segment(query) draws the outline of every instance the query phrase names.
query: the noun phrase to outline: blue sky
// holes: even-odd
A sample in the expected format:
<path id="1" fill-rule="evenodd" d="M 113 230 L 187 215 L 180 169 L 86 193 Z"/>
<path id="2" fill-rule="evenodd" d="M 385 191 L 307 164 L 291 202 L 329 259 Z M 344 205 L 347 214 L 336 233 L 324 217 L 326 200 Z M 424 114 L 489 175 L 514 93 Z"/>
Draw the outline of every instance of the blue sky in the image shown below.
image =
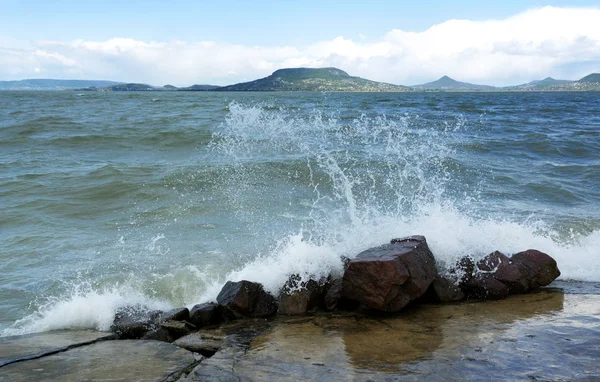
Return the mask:
<path id="1" fill-rule="evenodd" d="M 0 80 L 34 77 L 79 78 L 101 78 L 127 81 L 224 84 L 265 75 L 282 66 L 338 66 L 353 74 L 394 83 L 413 84 L 447 74 L 466 80 L 496 84 L 510 84 L 547 75 L 574 78 L 590 70 L 600 71 L 600 41 L 593 24 L 599 24 L 600 0 L 546 1 L 379 1 L 223 1 L 219 2 L 172 0 L 168 1 L 56 1 L 0 0 Z M 484 41 L 481 34 L 489 34 L 489 42 Z"/>
<path id="2" fill-rule="evenodd" d="M 433 25 L 452 19 L 486 20 L 504 18 L 531 8 L 546 6 L 600 6 L 600 0 L 545 1 L 531 0 L 478 1 L 472 0 L 444 1 L 440 0 L 402 1 L 381 0 L 361 1 L 263 1 L 239 1 L 141 0 L 63 1 L 41 0 L 0 0 L 0 33 L 22 40 L 104 40 L 115 37 L 126 37 L 141 40 L 207 40 L 254 45 L 272 45 L 301 44 L 343 36 L 349 38 L 377 38 L 392 29 L 401 29 L 407 31 L 422 31 Z"/>

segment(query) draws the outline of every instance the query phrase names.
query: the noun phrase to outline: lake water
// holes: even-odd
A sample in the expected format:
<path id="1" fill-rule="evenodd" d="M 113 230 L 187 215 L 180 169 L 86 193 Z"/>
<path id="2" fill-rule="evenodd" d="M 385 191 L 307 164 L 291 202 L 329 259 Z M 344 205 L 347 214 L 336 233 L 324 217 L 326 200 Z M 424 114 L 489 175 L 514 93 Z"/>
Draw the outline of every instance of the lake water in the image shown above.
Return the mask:
<path id="1" fill-rule="evenodd" d="M 442 267 L 465 255 L 481 257 L 497 249 L 508 254 L 535 247 L 556 258 L 564 281 L 600 282 L 600 93 L 272 93 L 99 93 L 57 92 L 0 92 L 0 335 L 8 335 L 64 328 L 109 329 L 116 308 L 139 302 L 158 309 L 213 300 L 226 280 L 248 279 L 261 282 L 274 294 L 293 272 L 307 278 L 342 272 L 341 255 L 352 257 L 363 249 L 388 242 L 391 238 L 423 233 Z"/>

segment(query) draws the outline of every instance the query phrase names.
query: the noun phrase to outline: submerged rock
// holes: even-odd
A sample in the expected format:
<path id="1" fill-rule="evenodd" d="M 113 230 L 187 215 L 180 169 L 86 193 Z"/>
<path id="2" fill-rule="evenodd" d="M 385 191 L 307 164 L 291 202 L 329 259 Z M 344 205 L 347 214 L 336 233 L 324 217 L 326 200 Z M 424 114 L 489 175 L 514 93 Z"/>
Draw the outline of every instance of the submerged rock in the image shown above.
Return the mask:
<path id="1" fill-rule="evenodd" d="M 391 312 L 399 311 L 410 302 L 422 296 L 427 290 L 437 274 L 435 259 L 427 245 L 425 237 L 421 236 L 412 236 L 393 240 L 391 244 L 369 249 L 359 254 L 350 261 L 343 277 L 341 296 L 358 301 L 369 308 Z"/>
<path id="2" fill-rule="evenodd" d="M 277 312 L 277 303 L 274 297 L 263 289 L 262 285 L 258 283 L 243 280 L 238 282 L 234 282 L 228 281 L 222 289 L 217 298 L 218 303 L 223 306 L 224 313 L 231 318 L 254 317 L 267 317 L 271 316 Z"/>

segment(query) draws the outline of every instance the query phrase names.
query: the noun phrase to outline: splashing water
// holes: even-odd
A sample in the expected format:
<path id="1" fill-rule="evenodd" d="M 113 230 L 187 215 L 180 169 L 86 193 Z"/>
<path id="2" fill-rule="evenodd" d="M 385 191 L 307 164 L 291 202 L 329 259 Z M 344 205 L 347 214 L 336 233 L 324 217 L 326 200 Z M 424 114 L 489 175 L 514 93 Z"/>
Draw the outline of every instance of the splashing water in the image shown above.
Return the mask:
<path id="1" fill-rule="evenodd" d="M 547 252 L 557 260 L 563 279 L 600 282 L 600 222 L 592 219 L 585 230 L 557 224 L 551 213 L 529 209 L 526 194 L 520 201 L 508 203 L 502 195 L 496 197 L 488 189 L 502 186 L 495 176 L 512 177 L 510 173 L 499 173 L 465 149 L 490 132 L 480 125 L 486 120 L 479 115 L 474 122 L 459 114 L 432 119 L 417 113 L 364 113 L 283 107 L 263 103 L 247 104 L 231 102 L 225 120 L 214 131 L 206 149 L 211 162 L 218 170 L 210 173 L 210 182 L 203 183 L 202 192 L 225 196 L 221 213 L 233 216 L 236 227 L 227 227 L 232 233 L 222 233 L 225 246 L 240 241 L 232 257 L 227 257 L 228 247 L 216 250 L 208 259 L 223 258 L 224 266 L 219 266 L 199 255 L 187 255 L 189 265 L 176 269 L 151 268 L 149 272 L 136 274 L 117 284 L 102 282 L 77 284 L 59 296 L 52 296 L 38 303 L 34 312 L 0 333 L 6 335 L 65 328 L 91 328 L 107 331 L 117 309 L 127 305 L 142 304 L 154 309 L 166 309 L 182 302 L 189 306 L 200 302 L 214 300 L 226 280 L 248 280 L 260 282 L 274 295 L 292 274 L 298 274 L 304 280 L 342 274 L 341 256 L 354 257 L 362 250 L 385 243 L 396 237 L 418 234 L 425 235 L 441 269 L 463 256 L 481 257 L 495 250 L 510 254 L 531 248 Z M 184 255 L 169 245 L 175 240 L 167 232 L 152 233 L 140 247 L 162 258 Z M 193 195 L 179 195 L 193 205 Z M 241 230 L 250 233 L 242 238 L 235 236 Z M 126 242 L 119 232 L 119 245 L 124 246 Z"/>

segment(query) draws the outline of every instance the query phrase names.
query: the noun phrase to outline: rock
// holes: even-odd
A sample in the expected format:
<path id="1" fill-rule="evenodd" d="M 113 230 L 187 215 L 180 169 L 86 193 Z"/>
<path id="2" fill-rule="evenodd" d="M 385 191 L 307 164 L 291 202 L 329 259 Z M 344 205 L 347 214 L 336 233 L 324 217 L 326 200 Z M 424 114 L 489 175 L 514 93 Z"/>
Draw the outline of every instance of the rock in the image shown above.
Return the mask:
<path id="1" fill-rule="evenodd" d="M 492 277 L 490 274 L 477 274 L 467 282 L 461 285 L 461 288 L 466 296 L 470 298 L 482 300 L 497 300 L 506 298 L 509 294 L 509 290 L 508 286 Z"/>
<path id="2" fill-rule="evenodd" d="M 427 299 L 432 301 L 439 302 L 454 302 L 463 300 L 465 297 L 465 295 L 459 286 L 455 282 L 448 278 L 440 275 L 437 275 L 433 281 L 427 293 Z"/>
<path id="3" fill-rule="evenodd" d="M 204 326 L 218 323 L 220 319 L 221 309 L 220 305 L 213 303 L 202 303 L 194 306 L 191 311 L 189 321 L 197 327 L 199 328 Z"/>
<path id="4" fill-rule="evenodd" d="M 196 326 L 186 321 L 167 321 L 160 324 L 160 327 L 166 330 L 173 339 L 176 339 L 188 334 L 195 330 L 196 330 Z"/>
<path id="5" fill-rule="evenodd" d="M 514 254 L 511 258 L 512 262 L 522 270 L 528 279 L 529 288 L 533 289 L 550 284 L 553 281 L 561 274 L 554 259 L 545 253 L 532 249 Z"/>
<path id="6" fill-rule="evenodd" d="M 342 283 L 342 278 L 339 278 L 332 281 L 324 297 L 324 303 L 325 309 L 331 311 L 335 310 L 341 297 Z"/>
<path id="7" fill-rule="evenodd" d="M 219 294 L 217 298 L 218 303 L 224 307 L 225 311 L 231 318 L 254 317 L 267 317 L 276 313 L 277 309 L 277 303 L 274 297 L 265 291 L 261 284 L 243 280 L 244 281 L 234 282 L 228 281 Z"/>
<path id="8" fill-rule="evenodd" d="M 225 337 L 205 332 L 195 332 L 182 337 L 176 340 L 174 344 L 187 350 L 198 353 L 208 357 L 213 355 L 222 347 Z"/>
<path id="9" fill-rule="evenodd" d="M 175 339 L 169 332 L 167 329 L 161 327 L 157 327 L 159 328 L 149 330 L 143 337 L 140 338 L 143 340 L 153 340 L 165 342 L 173 342 Z"/>
<path id="10" fill-rule="evenodd" d="M 278 314 L 287 315 L 293 315 L 304 314 L 310 311 L 316 310 L 318 307 L 323 305 L 323 299 L 327 286 L 325 280 L 321 283 L 314 280 L 309 280 L 305 282 L 299 282 L 299 275 L 292 275 L 280 292 L 279 301 Z"/>
<path id="11" fill-rule="evenodd" d="M 187 307 L 180 307 L 182 308 L 178 308 L 162 313 L 160 316 L 159 321 L 161 322 L 172 321 L 189 321 L 190 313 Z"/>
<path id="12" fill-rule="evenodd" d="M 526 275 L 520 267 L 514 264 L 510 258 L 500 252 L 495 251 L 484 258 L 477 263 L 477 267 L 480 273 L 485 273 L 504 284 L 508 287 L 510 293 L 526 293 L 529 289 L 529 283 Z"/>
<path id="13" fill-rule="evenodd" d="M 116 311 L 111 331 L 115 332 L 121 339 L 137 339 L 141 338 L 149 331 L 157 328 L 157 321 L 162 311 L 152 311 L 140 305 L 135 305 L 121 308 Z"/>
<path id="14" fill-rule="evenodd" d="M 399 311 L 410 302 L 422 296 L 427 290 L 437 274 L 435 260 L 427 245 L 425 237 L 421 236 L 412 236 L 393 240 L 391 244 L 369 249 L 359 254 L 350 261 L 343 277 L 342 286 L 342 296 L 359 302 L 369 308 L 391 312 Z"/>

